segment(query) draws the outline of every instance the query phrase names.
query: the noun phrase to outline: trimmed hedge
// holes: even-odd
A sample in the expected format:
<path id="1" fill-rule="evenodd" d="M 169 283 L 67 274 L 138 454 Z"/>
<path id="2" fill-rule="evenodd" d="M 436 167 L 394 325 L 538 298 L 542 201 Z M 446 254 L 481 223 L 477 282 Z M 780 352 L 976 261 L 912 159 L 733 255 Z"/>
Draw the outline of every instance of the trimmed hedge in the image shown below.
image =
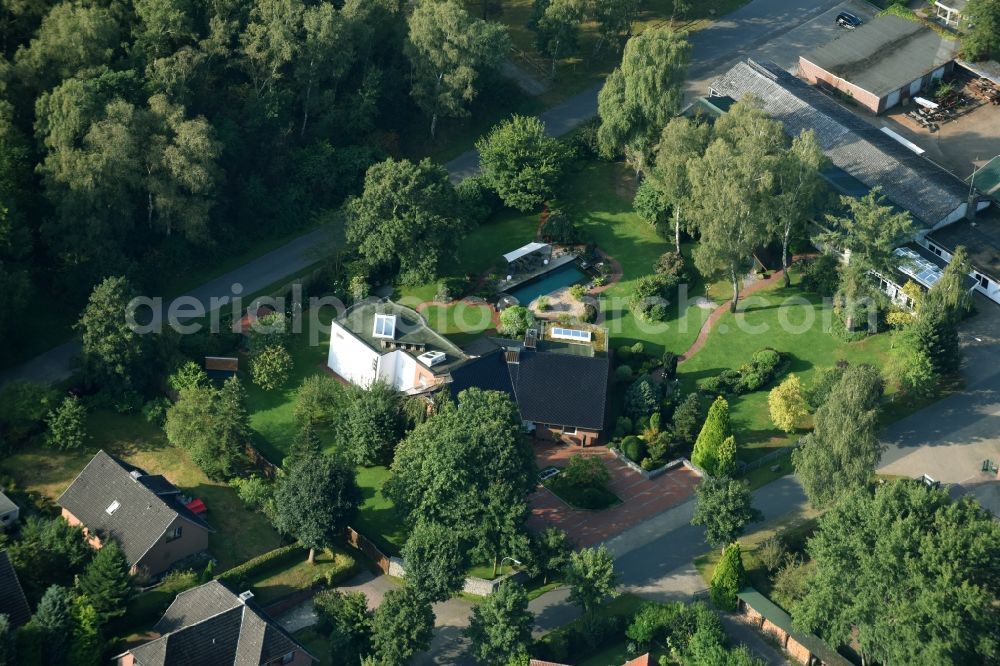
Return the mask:
<path id="1" fill-rule="evenodd" d="M 215 579 L 231 588 L 244 588 L 250 580 L 265 571 L 298 559 L 305 558 L 308 549 L 297 543 L 280 547 L 262 554 L 230 569 L 218 575 Z"/>
<path id="2" fill-rule="evenodd" d="M 719 395 L 724 394 L 739 395 L 761 390 L 782 374 L 786 365 L 787 356 L 771 348 L 764 348 L 754 353 L 749 362 L 744 364 L 737 370 L 728 369 L 723 371 L 718 375 L 705 380 L 700 387 L 707 393 Z"/>

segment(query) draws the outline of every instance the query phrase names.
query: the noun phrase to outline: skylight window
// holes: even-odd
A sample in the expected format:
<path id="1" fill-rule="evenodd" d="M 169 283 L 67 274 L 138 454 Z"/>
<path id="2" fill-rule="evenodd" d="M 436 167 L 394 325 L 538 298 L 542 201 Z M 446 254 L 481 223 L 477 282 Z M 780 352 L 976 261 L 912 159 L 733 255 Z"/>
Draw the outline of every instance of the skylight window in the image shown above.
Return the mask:
<path id="1" fill-rule="evenodd" d="M 106 512 L 109 515 L 113 515 L 118 508 L 120 507 L 120 503 L 116 500 L 107 507 Z"/>
<path id="2" fill-rule="evenodd" d="M 375 314 L 373 336 L 379 338 L 393 339 L 395 334 L 396 315 Z"/>
<path id="3" fill-rule="evenodd" d="M 558 327 L 554 327 L 551 331 L 552 338 L 557 339 L 563 339 L 582 342 L 587 342 L 591 341 L 592 336 L 590 331 L 586 330 L 570 329 Z"/>

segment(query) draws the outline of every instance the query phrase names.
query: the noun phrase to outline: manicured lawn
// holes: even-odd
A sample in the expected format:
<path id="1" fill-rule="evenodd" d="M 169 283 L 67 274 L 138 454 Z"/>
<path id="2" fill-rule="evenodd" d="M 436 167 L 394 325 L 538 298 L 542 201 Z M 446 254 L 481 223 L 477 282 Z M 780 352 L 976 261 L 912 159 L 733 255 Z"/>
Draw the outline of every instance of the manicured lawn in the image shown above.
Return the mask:
<path id="1" fill-rule="evenodd" d="M 368 468 L 358 467 L 357 481 L 361 491 L 362 499 L 355 522 L 356 529 L 373 541 L 387 555 L 398 555 L 408 535 L 409 529 L 400 519 L 391 501 L 382 494 L 382 487 L 389 476 L 389 470 L 385 467 L 377 466 Z"/>
<path id="2" fill-rule="evenodd" d="M 317 577 L 328 575 L 338 576 L 342 580 L 350 575 L 357 566 L 355 558 L 344 550 L 336 548 L 317 551 L 315 564 L 311 565 L 304 559 L 290 566 L 281 566 L 252 581 L 251 588 L 257 603 L 265 606 L 296 592 L 309 588 Z"/>
<path id="3" fill-rule="evenodd" d="M 209 537 L 209 552 L 219 560 L 216 570 L 221 571 L 281 545 L 280 537 L 263 515 L 248 510 L 233 490 L 224 483 L 210 480 L 187 457 L 183 451 L 168 444 L 162 432 L 139 416 L 97 411 L 90 415 L 88 429 L 94 438 L 85 452 L 60 452 L 40 446 L 31 447 L 0 460 L 0 472 L 10 474 L 21 488 L 38 493 L 53 501 L 74 479 L 98 449 L 103 449 L 153 474 L 162 474 L 186 493 L 202 499 L 208 508 L 206 519 L 215 530 Z"/>
<path id="4" fill-rule="evenodd" d="M 786 453 L 756 469 L 751 470 L 741 477 L 748 483 L 750 490 L 754 490 L 763 486 L 783 476 L 793 473 L 794 471 L 791 459 L 791 452 Z M 777 468 L 773 472 L 771 468 Z"/>
<path id="5" fill-rule="evenodd" d="M 831 307 L 824 305 L 821 299 L 798 288 L 798 275 L 793 268 L 793 283 L 790 288 L 778 287 L 754 293 L 745 301 L 741 301 L 740 310 L 736 315 L 727 312 L 716 323 L 703 348 L 679 367 L 679 377 L 686 391 L 691 390 L 701 381 L 726 369 L 736 368 L 748 361 L 754 352 L 767 346 L 790 355 L 789 371 L 797 374 L 805 386 L 809 385 L 817 369 L 832 366 L 842 358 L 853 364 L 870 363 L 882 368 L 887 358 L 891 341 L 890 334 L 881 334 L 856 342 L 846 342 L 828 332 L 834 315 Z M 772 447 L 790 445 L 801 433 L 790 435 L 776 429 L 771 422 L 767 404 L 768 389 L 729 398 L 731 416 L 742 459 L 749 461 L 765 454 Z"/>

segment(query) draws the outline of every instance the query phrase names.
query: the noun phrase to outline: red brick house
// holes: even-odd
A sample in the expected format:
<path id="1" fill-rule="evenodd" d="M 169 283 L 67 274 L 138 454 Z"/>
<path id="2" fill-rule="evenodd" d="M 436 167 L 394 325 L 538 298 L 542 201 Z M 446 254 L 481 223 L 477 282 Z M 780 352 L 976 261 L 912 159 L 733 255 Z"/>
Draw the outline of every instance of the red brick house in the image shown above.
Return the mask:
<path id="1" fill-rule="evenodd" d="M 213 581 L 178 594 L 154 628 L 159 637 L 116 656 L 117 666 L 309 666 L 318 660 L 255 604 L 251 593 L 234 594 L 217 581 Z"/>
<path id="2" fill-rule="evenodd" d="M 98 549 L 106 539 L 113 538 L 118 542 L 135 576 L 155 577 L 169 570 L 176 563 L 208 550 L 208 534 L 214 531 L 203 518 L 187 507 L 189 500 L 181 495 L 181 491 L 161 475 L 151 475 L 100 450 L 56 502 L 62 507 L 62 516 L 72 525 L 81 525 L 91 545 Z"/>

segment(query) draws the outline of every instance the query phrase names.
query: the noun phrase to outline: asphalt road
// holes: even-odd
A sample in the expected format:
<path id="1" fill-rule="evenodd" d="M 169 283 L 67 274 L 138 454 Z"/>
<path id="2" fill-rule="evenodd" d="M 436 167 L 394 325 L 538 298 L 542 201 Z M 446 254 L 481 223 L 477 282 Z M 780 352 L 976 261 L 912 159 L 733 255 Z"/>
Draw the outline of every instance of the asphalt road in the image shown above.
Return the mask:
<path id="1" fill-rule="evenodd" d="M 697 84 L 697 94 L 706 93 L 703 82 L 723 70 L 733 62 L 750 54 L 767 42 L 784 35 L 838 5 L 839 0 L 754 0 L 742 8 L 718 20 L 715 24 L 693 34 L 691 39 L 693 48 L 689 79 Z M 249 294 L 297 272 L 315 262 L 315 251 L 331 238 L 327 230 L 321 229 L 309 233 L 220 277 L 184 295 L 198 299 L 207 309 L 212 298 L 220 298 L 232 295 L 231 286 L 237 283 L 243 285 L 243 294 Z M 22 378 L 45 382 L 59 381 L 69 376 L 72 370 L 72 362 L 79 349 L 78 343 L 70 342 L 53 349 L 18 367 L 0 374 L 0 387 L 13 379 Z M 599 86 L 593 86 L 540 115 L 551 135 L 561 136 L 596 114 Z M 478 167 L 478 156 L 473 149 L 446 164 L 455 181 L 475 172 Z"/>

